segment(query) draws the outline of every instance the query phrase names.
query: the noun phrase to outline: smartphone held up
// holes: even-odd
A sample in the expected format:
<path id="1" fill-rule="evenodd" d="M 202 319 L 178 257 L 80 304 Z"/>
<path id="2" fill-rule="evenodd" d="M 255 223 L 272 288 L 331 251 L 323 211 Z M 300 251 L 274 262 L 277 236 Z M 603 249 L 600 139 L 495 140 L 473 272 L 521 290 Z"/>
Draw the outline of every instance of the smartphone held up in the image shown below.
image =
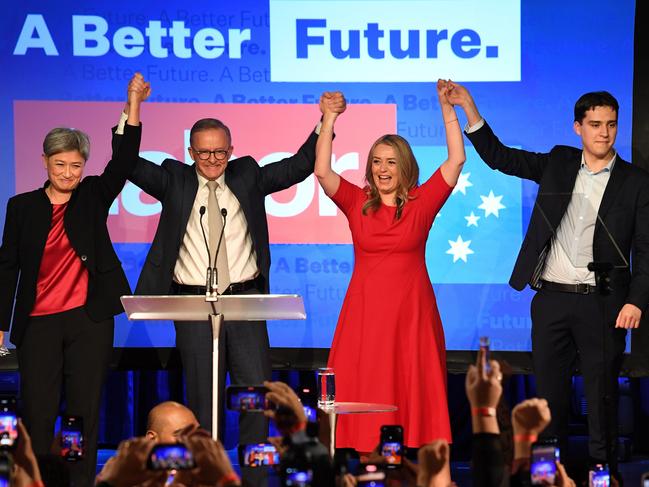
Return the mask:
<path id="1" fill-rule="evenodd" d="M 403 451 L 403 427 L 399 425 L 382 425 L 380 432 L 380 440 L 379 453 L 386 459 L 386 468 L 391 469 L 400 467 L 402 463 Z"/>
<path id="2" fill-rule="evenodd" d="M 61 431 L 61 456 L 68 461 L 77 461 L 82 459 L 84 455 L 83 421 L 81 417 L 77 416 L 65 416 L 62 418 Z"/>
<path id="3" fill-rule="evenodd" d="M 231 385 L 226 388 L 226 404 L 228 409 L 243 412 L 262 412 L 269 409 L 274 409 L 274 405 L 270 402 L 266 400 L 266 394 L 268 390 L 265 386 L 253 385 L 244 386 L 238 385 Z"/>

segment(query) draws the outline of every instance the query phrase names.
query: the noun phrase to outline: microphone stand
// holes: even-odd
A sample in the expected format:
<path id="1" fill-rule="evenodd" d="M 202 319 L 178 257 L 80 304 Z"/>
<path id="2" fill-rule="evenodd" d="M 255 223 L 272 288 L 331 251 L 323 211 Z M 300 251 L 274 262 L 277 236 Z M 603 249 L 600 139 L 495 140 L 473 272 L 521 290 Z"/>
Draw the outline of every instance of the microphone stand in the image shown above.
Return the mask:
<path id="1" fill-rule="evenodd" d="M 218 272 L 216 263 L 224 233 L 227 213 L 226 209 L 221 209 L 221 214 L 223 218 L 223 224 L 219 238 L 213 262 L 212 263 L 211 255 L 202 220 L 206 210 L 205 206 L 200 206 L 200 224 L 204 241 L 208 255 L 208 265 L 206 273 L 206 286 L 205 301 L 210 303 L 212 312 L 208 316 L 212 332 L 213 350 L 220 350 L 220 342 L 222 325 L 224 321 L 224 315 L 217 310 L 216 302 L 218 301 Z M 222 383 L 225 378 L 220 375 L 219 359 L 215 359 L 213 353 L 212 364 L 212 384 L 214 389 L 213 393 L 222 389 Z M 211 424 L 213 436 L 218 437 L 220 418 L 219 408 L 215 406 L 212 412 L 212 420 Z M 217 352 L 215 356 L 220 357 L 221 354 Z"/>

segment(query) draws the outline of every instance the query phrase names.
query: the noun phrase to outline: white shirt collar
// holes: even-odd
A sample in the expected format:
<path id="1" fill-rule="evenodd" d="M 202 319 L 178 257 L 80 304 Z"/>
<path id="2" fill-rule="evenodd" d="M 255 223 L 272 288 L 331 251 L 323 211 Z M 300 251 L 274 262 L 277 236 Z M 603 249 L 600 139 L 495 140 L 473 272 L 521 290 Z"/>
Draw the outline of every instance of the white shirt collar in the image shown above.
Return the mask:
<path id="1" fill-rule="evenodd" d="M 202 188 L 203 186 L 207 185 L 208 179 L 203 176 L 198 170 L 196 167 L 196 172 L 198 179 L 199 184 L 199 188 Z M 216 180 L 218 184 L 220 189 L 223 189 L 225 186 L 225 170 Z"/>
<path id="2" fill-rule="evenodd" d="M 595 173 L 590 170 L 585 161 L 584 151 L 582 151 L 581 160 L 581 168 L 586 170 L 592 173 L 593 174 L 598 174 L 602 172 L 611 172 L 615 163 L 617 155 L 615 151 L 615 149 L 612 157 L 609 161 L 606 166 L 599 171 Z"/>

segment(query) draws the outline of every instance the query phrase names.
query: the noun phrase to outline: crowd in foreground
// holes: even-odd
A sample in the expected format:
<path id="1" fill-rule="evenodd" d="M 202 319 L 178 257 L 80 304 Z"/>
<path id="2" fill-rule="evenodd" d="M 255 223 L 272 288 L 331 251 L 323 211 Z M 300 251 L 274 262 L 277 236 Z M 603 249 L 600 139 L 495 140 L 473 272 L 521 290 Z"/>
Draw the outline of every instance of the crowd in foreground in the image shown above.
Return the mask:
<path id="1" fill-rule="evenodd" d="M 445 440 L 438 440 L 419 448 L 416 463 L 403 457 L 401 468 L 395 469 L 386 468 L 386 458 L 377 450 L 361 457 L 361 464 L 353 471 L 346 465 L 332 462 L 327 448 L 311 435 L 303 405 L 295 392 L 287 384 L 280 382 L 265 382 L 268 391 L 265 398 L 276 406 L 264 412 L 274 423 L 281 436 L 269 439 L 279 454 L 279 463 L 276 467 L 282 486 L 398 486 L 447 487 L 454 484 L 451 478 L 449 443 Z M 182 404 L 165 402 L 150 410 L 146 436 L 132 438 L 122 442 L 97 476 L 95 486 L 102 487 L 157 486 L 235 486 L 243 484 L 221 443 L 212 439 L 208 432 L 200 428 L 194 414 Z M 488 487 L 538 485 L 555 485 L 559 487 L 575 487 L 574 483 L 559 460 L 554 460 L 553 476 L 543 478 L 543 472 L 532 471 L 532 449 L 540 434 L 552 419 L 546 400 L 535 398 L 525 400 L 514 407 L 511 413 L 513 451 L 513 460 L 508 463 L 496 412 L 502 393 L 502 373 L 498 361 L 488 361 L 479 351 L 477 363 L 468 368 L 465 385 L 467 398 L 471 407 L 473 436 L 472 471 L 474 487 Z M 70 485 L 65 462 L 54 456 L 37 458 L 32 449 L 29 435 L 23 423 L 18 421 L 19 437 L 11 457 L 10 485 L 19 487 L 62 486 Z M 152 450 L 159 444 L 178 444 L 186 447 L 192 459 L 192 468 L 179 469 L 152 467 Z M 617 479 L 610 477 L 614 486 Z"/>

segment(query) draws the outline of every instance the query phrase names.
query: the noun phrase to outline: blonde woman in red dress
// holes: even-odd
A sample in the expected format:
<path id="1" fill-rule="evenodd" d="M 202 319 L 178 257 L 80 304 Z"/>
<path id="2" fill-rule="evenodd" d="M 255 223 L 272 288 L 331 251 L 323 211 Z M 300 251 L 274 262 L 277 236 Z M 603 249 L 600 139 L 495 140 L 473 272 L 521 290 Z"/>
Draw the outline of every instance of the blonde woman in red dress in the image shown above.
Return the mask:
<path id="1" fill-rule="evenodd" d="M 451 440 L 447 396 L 444 334 L 425 260 L 425 245 L 435 217 L 456 184 L 465 160 L 463 136 L 454 108 L 447 100 L 448 82 L 439 79 L 437 89 L 446 135 L 448 157 L 427 181 L 418 184 L 419 168 L 408 142 L 398 135 L 383 135 L 370 148 L 365 174 L 366 186 L 356 187 L 331 169 L 332 135 L 337 113 L 327 109 L 327 94 L 320 100 L 324 115 L 317 143 L 315 173 L 323 189 L 347 217 L 354 246 L 354 269 L 340 315 L 327 364 L 336 370 L 336 401 L 395 404 L 399 409 L 392 413 L 345 415 L 339 417 L 336 437 L 337 447 L 353 448 L 361 452 L 369 452 L 378 445 L 381 424 L 403 425 L 405 446 L 417 448 L 436 439 Z"/>

